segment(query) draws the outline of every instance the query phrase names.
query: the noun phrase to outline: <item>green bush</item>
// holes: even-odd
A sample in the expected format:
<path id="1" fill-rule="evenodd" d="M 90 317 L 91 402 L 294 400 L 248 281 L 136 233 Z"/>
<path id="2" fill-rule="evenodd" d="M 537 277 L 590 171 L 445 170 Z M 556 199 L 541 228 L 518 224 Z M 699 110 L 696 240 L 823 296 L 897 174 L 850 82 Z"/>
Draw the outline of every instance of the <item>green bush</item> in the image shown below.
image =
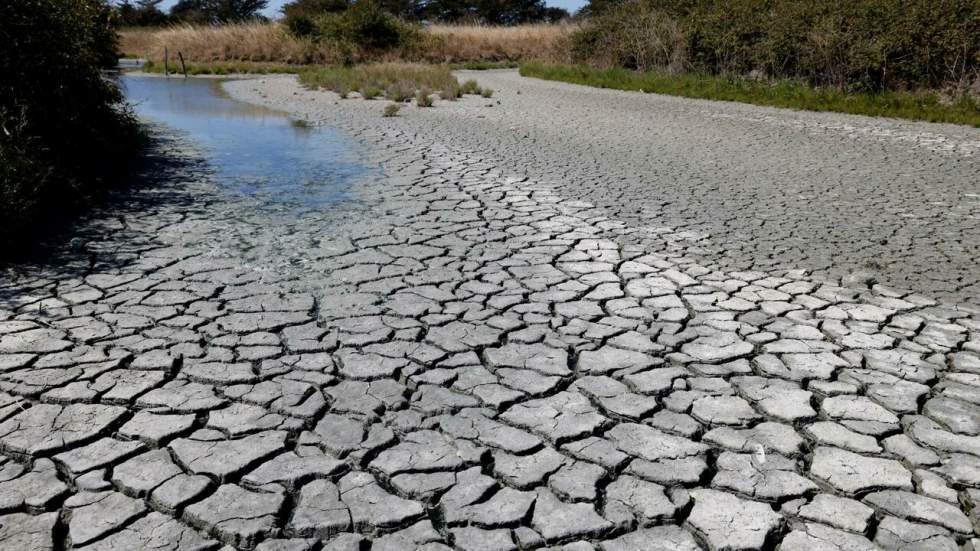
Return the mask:
<path id="1" fill-rule="evenodd" d="M 571 37 L 573 61 L 606 67 L 670 70 L 680 68 L 713 74 L 758 75 L 774 79 L 789 78 L 851 90 L 876 90 L 970 85 L 980 72 L 980 0 L 856 0 L 825 2 L 799 0 L 596 0 L 588 11 L 594 15 Z"/>
<path id="2" fill-rule="evenodd" d="M 421 32 L 417 26 L 405 22 L 387 12 L 374 0 L 360 0 L 344 11 L 319 15 L 314 20 L 315 29 L 313 35 L 314 39 L 327 41 L 344 46 L 353 51 L 380 52 L 400 48 L 411 48 L 421 41 Z"/>
<path id="3" fill-rule="evenodd" d="M 105 0 L 19 0 L 12 2 L 0 2 L 0 43 L 4 44 L 6 54 L 0 57 L 0 150 L 0 253 L 10 252 L 15 244 L 28 245 L 29 236 L 48 222 L 78 208 L 113 182 L 122 174 L 125 163 L 138 149 L 138 129 L 133 117 L 119 106 L 121 95 L 117 87 L 104 77 L 101 69 L 116 62 L 116 34 L 111 25 L 111 11 Z"/>
<path id="4" fill-rule="evenodd" d="M 305 37 L 314 35 L 316 30 L 315 19 L 322 14 L 343 12 L 350 7 L 350 0 L 296 0 L 283 6 L 283 21 L 292 34 L 298 36 Z"/>
<path id="5" fill-rule="evenodd" d="M 569 38 L 573 59 L 584 61 L 602 67 L 621 67 L 639 70 L 661 69 L 680 70 L 686 66 L 687 43 L 677 19 L 649 2 L 638 0 L 631 0 L 608 8 L 602 13 L 592 18 L 591 22 Z"/>

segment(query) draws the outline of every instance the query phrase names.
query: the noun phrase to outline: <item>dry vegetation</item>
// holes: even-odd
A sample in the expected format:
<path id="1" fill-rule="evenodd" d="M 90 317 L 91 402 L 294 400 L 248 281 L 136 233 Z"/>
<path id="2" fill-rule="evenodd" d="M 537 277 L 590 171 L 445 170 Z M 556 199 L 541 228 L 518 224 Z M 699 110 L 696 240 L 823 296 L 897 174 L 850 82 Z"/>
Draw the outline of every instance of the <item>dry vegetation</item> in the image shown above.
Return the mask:
<path id="1" fill-rule="evenodd" d="M 530 24 L 510 27 L 498 27 L 474 25 L 433 25 L 426 28 L 427 35 L 433 37 L 425 52 L 428 61 L 456 62 L 479 61 L 485 60 L 494 61 L 558 60 L 560 45 L 575 27 L 568 24 Z"/>
<path id="2" fill-rule="evenodd" d="M 179 50 L 188 62 L 204 63 L 219 61 L 241 61 L 301 64 L 332 62 L 334 53 L 328 47 L 314 44 L 311 40 L 293 37 L 281 25 L 260 23 L 239 24 L 216 26 L 200 26 L 184 25 L 162 28 L 123 29 L 120 34 L 120 50 L 126 55 L 134 55 L 154 61 L 162 61 L 165 47 L 175 56 Z"/>
<path id="3" fill-rule="evenodd" d="M 439 65 L 408 63 L 372 63 L 348 67 L 326 67 L 300 72 L 300 81 L 307 87 L 334 91 L 344 98 L 351 92 L 356 92 L 366 99 L 373 99 L 382 95 L 387 99 L 394 102 L 403 102 L 414 97 L 419 106 L 432 106 L 431 94 L 438 93 L 442 99 L 455 100 L 465 92 L 446 65 Z M 476 93 L 468 86 L 466 90 L 470 93 Z"/>
<path id="4" fill-rule="evenodd" d="M 317 44 L 307 39 L 292 36 L 279 24 L 248 23 L 222 26 L 178 26 L 154 29 L 126 29 L 121 32 L 120 48 L 123 53 L 161 62 L 165 46 L 174 55 L 179 50 L 188 62 L 203 63 L 226 61 L 270 62 L 296 64 L 329 63 L 337 61 L 340 55 L 329 43 Z M 397 60 L 456 63 L 539 60 L 544 61 L 558 61 L 559 43 L 567 37 L 573 27 L 566 25 L 537 24 L 506 27 L 467 25 L 434 25 L 424 29 L 422 43 L 408 51 L 394 51 L 369 60 L 390 61 Z"/>

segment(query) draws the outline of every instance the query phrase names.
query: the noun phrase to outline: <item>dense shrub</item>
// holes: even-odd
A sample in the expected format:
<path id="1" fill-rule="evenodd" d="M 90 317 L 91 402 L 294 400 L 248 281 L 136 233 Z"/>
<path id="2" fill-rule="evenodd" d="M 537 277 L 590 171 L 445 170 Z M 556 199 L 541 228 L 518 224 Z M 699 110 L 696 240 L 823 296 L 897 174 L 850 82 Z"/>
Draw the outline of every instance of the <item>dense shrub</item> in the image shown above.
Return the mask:
<path id="1" fill-rule="evenodd" d="M 544 0 L 367 0 L 375 2 L 383 10 L 403 20 L 419 22 L 464 22 L 486 25 L 510 25 L 543 22 L 556 22 L 569 17 L 568 12 L 561 8 L 547 6 Z M 287 24 L 291 29 L 295 27 L 302 33 L 318 13 L 339 11 L 362 0 L 295 0 L 284 6 L 283 10 Z M 344 8 L 336 9 L 339 4 L 344 4 Z"/>
<path id="2" fill-rule="evenodd" d="M 128 0 L 124 0 L 114 7 L 116 22 L 120 27 L 154 27 L 166 25 L 170 22 L 170 17 L 158 8 L 164 0 L 136 0 L 135 4 Z"/>
<path id="3" fill-rule="evenodd" d="M 410 46 L 418 42 L 420 38 L 420 32 L 417 27 L 403 21 L 386 11 L 375 0 L 360 0 L 342 12 L 322 14 L 316 18 L 314 36 L 319 39 L 347 45 L 353 49 L 359 49 L 369 51 L 381 51 Z"/>
<path id="4" fill-rule="evenodd" d="M 0 172 L 0 253 L 10 252 L 14 243 L 25 244 L 26 233 L 38 228 L 47 220 L 76 208 L 111 182 L 120 172 L 120 167 L 135 150 L 137 130 L 132 118 L 118 106 L 121 96 L 117 88 L 103 77 L 101 68 L 115 63 L 115 33 L 110 24 L 110 10 L 104 0 L 18 0 L 14 2 L 0 2 L 0 40 L 8 54 L 0 56 Z"/>
<path id="5" fill-rule="evenodd" d="M 686 62 L 686 42 L 677 19 L 648 2 L 640 0 L 632 0 L 616 5 L 597 15 L 581 30 L 573 34 L 570 40 L 573 58 L 577 60 L 586 60 L 603 68 L 620 67 L 641 70 L 649 70 L 655 68 L 677 70 L 683 69 Z"/>
<path id="6" fill-rule="evenodd" d="M 574 60 L 598 65 L 640 68 L 648 64 L 659 68 L 675 67 L 679 58 L 690 69 L 710 73 L 757 74 L 773 78 L 799 78 L 813 84 L 860 90 L 872 90 L 963 85 L 977 80 L 980 65 L 980 0 L 858 0 L 819 2 L 806 0 L 598 0 L 588 7 L 593 16 L 572 39 Z"/>
<path id="7" fill-rule="evenodd" d="M 292 35 L 329 49 L 337 60 L 346 64 L 372 59 L 396 49 L 401 57 L 408 57 L 419 48 L 423 39 L 423 34 L 417 25 L 409 23 L 387 11 L 377 0 L 360 0 L 353 2 L 346 0 L 298 0 L 284 6 L 285 24 Z"/>
<path id="8" fill-rule="evenodd" d="M 343 12 L 350 7 L 350 0 L 297 0 L 287 4 L 283 8 L 283 21 L 291 33 L 297 36 L 304 37 L 312 36 L 316 30 L 315 19 L 322 14 Z"/>
<path id="9" fill-rule="evenodd" d="M 268 0 L 180 0 L 170 9 L 170 16 L 174 21 L 199 24 L 208 23 L 212 24 L 221 23 L 238 22 L 261 18 L 260 12 L 268 6 Z"/>

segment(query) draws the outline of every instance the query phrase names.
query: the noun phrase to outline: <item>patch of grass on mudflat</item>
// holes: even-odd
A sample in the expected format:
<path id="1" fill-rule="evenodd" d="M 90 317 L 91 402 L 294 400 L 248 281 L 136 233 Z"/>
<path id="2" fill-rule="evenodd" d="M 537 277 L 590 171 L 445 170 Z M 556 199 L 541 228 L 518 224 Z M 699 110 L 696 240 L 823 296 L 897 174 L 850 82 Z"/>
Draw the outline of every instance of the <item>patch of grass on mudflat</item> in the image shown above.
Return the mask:
<path id="1" fill-rule="evenodd" d="M 343 95 L 352 91 L 357 91 L 364 95 L 364 91 L 383 90 L 386 98 L 393 101 L 403 101 L 414 96 L 417 91 L 424 89 L 450 95 L 459 95 L 459 83 L 447 66 L 403 63 L 381 63 L 344 67 L 329 67 L 303 71 L 298 78 L 306 86 L 313 89 L 327 89 Z"/>
<path id="2" fill-rule="evenodd" d="M 601 69 L 584 66 L 557 65 L 537 63 L 525 63 L 520 66 L 520 74 L 524 76 L 572 83 L 602 88 L 665 94 L 685 97 L 737 102 L 812 111 L 827 111 L 969 125 L 980 128 L 980 100 L 964 96 L 954 101 L 942 101 L 937 94 L 929 92 L 902 92 L 850 93 L 831 87 L 815 88 L 791 81 L 765 82 L 742 78 L 685 73 L 673 74 L 665 72 L 637 72 L 624 69 Z"/>
<path id="3" fill-rule="evenodd" d="M 470 62 L 450 63 L 449 66 L 452 70 L 482 70 L 509 69 L 518 68 L 520 64 L 515 61 L 468 61 Z"/>
<path id="4" fill-rule="evenodd" d="M 214 61 L 216 62 L 196 63 L 187 62 L 186 66 L 188 75 L 220 75 L 243 74 L 272 74 L 276 73 L 295 74 L 305 70 L 309 70 L 316 66 L 239 61 Z M 149 61 L 142 68 L 143 72 L 161 74 L 165 72 L 164 63 Z M 182 71 L 179 61 L 170 60 L 169 67 L 170 73 L 180 75 Z"/>

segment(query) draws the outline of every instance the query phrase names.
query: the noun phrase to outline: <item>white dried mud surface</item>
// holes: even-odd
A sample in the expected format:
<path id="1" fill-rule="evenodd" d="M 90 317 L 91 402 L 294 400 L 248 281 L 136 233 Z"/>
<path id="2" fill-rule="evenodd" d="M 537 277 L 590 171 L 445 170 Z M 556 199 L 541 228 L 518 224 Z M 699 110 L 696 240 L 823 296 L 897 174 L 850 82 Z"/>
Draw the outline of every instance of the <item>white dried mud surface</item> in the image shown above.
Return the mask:
<path id="1" fill-rule="evenodd" d="M 980 313 L 964 301 L 936 301 L 931 293 L 827 282 L 832 270 L 809 275 L 807 255 L 765 263 L 751 262 L 752 233 L 731 257 L 712 255 L 716 236 L 698 241 L 687 231 L 708 223 L 750 232 L 718 180 L 676 180 L 653 173 L 645 190 L 602 170 L 625 142 L 603 124 L 589 131 L 597 150 L 586 153 L 587 133 L 557 107 L 575 94 L 608 102 L 619 94 L 525 81 L 503 72 L 479 77 L 500 92 L 500 106 L 475 98 L 382 120 L 380 102 L 338 101 L 328 93 L 302 91 L 290 77 L 229 83 L 233 96 L 288 110 L 299 118 L 348 131 L 377 170 L 358 183 L 357 199 L 327 212 L 304 213 L 222 193 L 186 143 L 164 133 L 162 148 L 181 163 L 160 162 L 152 178 L 80 224 L 72 241 L 42 261 L 7 269 L 0 280 L 0 549 L 122 549 L 401 550 L 956 549 L 980 544 Z M 626 113 L 636 101 L 670 106 L 645 143 L 692 151 L 688 171 L 707 171 L 683 128 L 666 127 L 673 117 L 724 127 L 748 141 L 770 132 L 755 148 L 766 170 L 752 171 L 734 149 L 714 167 L 720 173 L 740 167 L 743 182 L 777 171 L 770 158 L 806 140 L 813 156 L 783 164 L 793 185 L 806 186 L 801 174 L 835 165 L 842 175 L 855 143 L 884 160 L 900 149 L 911 163 L 893 171 L 926 175 L 927 159 L 946 167 L 949 186 L 975 167 L 972 131 L 937 126 L 944 139 L 923 139 L 916 125 L 882 122 L 876 131 L 827 126 L 833 118 L 661 98 L 628 98 L 622 108 L 623 128 L 637 128 L 646 112 Z M 685 209 L 710 208 L 720 220 L 684 216 L 665 204 L 671 188 L 689 193 Z M 976 217 L 965 199 L 942 212 L 954 212 Z M 888 178 L 878 170 L 879 196 L 890 201 Z M 921 192 L 909 209 L 933 209 Z M 651 168 L 670 156 L 651 148 Z M 788 234 L 772 231 L 768 238 L 778 246 Z M 748 263 L 752 270 L 726 268 L 727 261 Z"/>

